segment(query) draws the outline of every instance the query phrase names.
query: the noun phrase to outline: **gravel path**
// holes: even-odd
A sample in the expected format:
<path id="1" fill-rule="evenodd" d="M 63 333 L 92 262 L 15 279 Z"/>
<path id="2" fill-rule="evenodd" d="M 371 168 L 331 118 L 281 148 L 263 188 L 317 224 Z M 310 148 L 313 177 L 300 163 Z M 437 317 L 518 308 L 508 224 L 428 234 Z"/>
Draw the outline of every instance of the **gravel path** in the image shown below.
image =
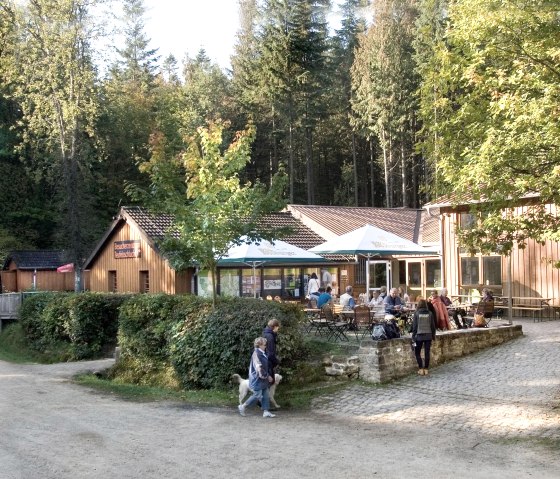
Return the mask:
<path id="1" fill-rule="evenodd" d="M 560 367 L 560 321 L 545 323 L 523 323 L 525 338 L 437 367 L 428 378 L 412 376 L 381 387 L 356 386 L 316 402 L 313 411 L 304 414 L 280 410 L 276 419 L 263 419 L 255 409 L 241 419 L 234 403 L 230 408 L 202 409 L 168 402 L 154 403 L 129 402 L 73 384 L 69 378 L 80 371 L 101 369 L 110 365 L 112 360 L 51 365 L 16 365 L 0 361 L 0 479 L 133 478 L 232 478 L 259 475 L 276 478 L 356 478 L 376 476 L 386 478 L 521 478 L 525 477 L 556 478 L 560 469 Z M 275 397 L 281 404 L 281 385 Z"/>

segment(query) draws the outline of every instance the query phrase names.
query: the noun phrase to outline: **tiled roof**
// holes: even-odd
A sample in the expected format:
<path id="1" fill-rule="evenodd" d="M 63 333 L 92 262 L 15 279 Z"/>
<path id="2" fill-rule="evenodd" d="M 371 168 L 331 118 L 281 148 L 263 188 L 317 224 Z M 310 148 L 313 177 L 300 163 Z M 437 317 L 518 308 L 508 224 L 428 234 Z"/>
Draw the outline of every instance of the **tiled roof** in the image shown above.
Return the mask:
<path id="1" fill-rule="evenodd" d="M 472 195 L 464 193 L 451 193 L 439 197 L 430 202 L 426 203 L 423 207 L 428 209 L 431 208 L 454 207 L 473 204 L 484 203 L 488 201 L 489 197 L 474 198 Z M 539 198 L 540 194 L 536 192 L 529 192 L 520 197 L 523 200 L 529 200 Z"/>
<path id="2" fill-rule="evenodd" d="M 347 233 L 368 224 L 372 225 L 419 244 L 420 236 L 420 227 L 422 216 L 422 210 L 418 209 L 400 208 L 347 207 L 325 206 L 289 205 L 288 209 L 296 217 L 316 231 L 318 230 L 311 225 L 310 221 L 329 232 L 333 233 L 337 236 Z M 325 239 L 331 239 L 326 236 Z"/>
<path id="3" fill-rule="evenodd" d="M 173 225 L 173 216 L 166 214 L 160 214 L 154 215 L 144 208 L 139 206 L 134 206 L 128 207 L 126 206 L 121 209 L 143 230 L 148 237 L 154 241 L 161 240 Z"/>
<path id="4" fill-rule="evenodd" d="M 422 213 L 422 218 L 420 232 L 420 236 L 422 244 L 439 244 L 441 240 L 440 234 L 439 215 L 435 214 L 431 214 L 427 211 Z"/>
<path id="5" fill-rule="evenodd" d="M 10 263 L 13 261 L 17 267 L 17 269 L 24 270 L 32 270 L 36 269 L 41 270 L 55 270 L 62 265 L 68 263 L 64 251 L 58 250 L 20 250 L 18 251 L 12 251 L 7 257 L 4 263 L 3 270 L 8 269 Z"/>
<path id="6" fill-rule="evenodd" d="M 288 212 L 280 212 L 267 215 L 263 218 L 262 222 L 266 227 L 287 228 L 292 231 L 288 235 L 281 238 L 283 241 L 306 250 L 324 242 L 323 238 L 295 218 Z"/>

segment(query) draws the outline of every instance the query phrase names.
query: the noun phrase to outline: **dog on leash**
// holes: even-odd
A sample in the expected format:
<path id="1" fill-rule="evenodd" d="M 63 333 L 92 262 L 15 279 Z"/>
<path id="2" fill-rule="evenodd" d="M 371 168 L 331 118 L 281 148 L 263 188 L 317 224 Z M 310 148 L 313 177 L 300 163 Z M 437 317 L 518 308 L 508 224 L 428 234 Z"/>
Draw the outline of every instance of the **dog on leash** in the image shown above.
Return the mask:
<path id="1" fill-rule="evenodd" d="M 236 381 L 239 385 L 239 404 L 242 405 L 245 398 L 252 391 L 249 386 L 249 380 L 243 378 L 237 374 L 232 374 L 232 380 Z M 275 392 L 277 386 L 281 381 L 283 377 L 279 374 L 275 374 L 275 380 L 274 384 L 270 386 L 269 391 L 270 404 L 276 409 L 279 409 L 280 407 L 276 402 L 274 398 Z"/>

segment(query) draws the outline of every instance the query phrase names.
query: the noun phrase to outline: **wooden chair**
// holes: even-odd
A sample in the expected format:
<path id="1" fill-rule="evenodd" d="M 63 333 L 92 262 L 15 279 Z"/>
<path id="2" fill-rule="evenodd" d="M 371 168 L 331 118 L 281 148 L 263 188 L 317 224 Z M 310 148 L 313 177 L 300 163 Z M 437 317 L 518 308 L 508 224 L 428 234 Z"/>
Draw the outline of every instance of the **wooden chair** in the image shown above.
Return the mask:
<path id="1" fill-rule="evenodd" d="M 354 316 L 352 324 L 354 332 L 356 336 L 357 341 L 360 334 L 362 339 L 366 334 L 371 333 L 372 325 L 372 320 L 370 308 L 366 305 L 359 305 L 354 308 Z"/>

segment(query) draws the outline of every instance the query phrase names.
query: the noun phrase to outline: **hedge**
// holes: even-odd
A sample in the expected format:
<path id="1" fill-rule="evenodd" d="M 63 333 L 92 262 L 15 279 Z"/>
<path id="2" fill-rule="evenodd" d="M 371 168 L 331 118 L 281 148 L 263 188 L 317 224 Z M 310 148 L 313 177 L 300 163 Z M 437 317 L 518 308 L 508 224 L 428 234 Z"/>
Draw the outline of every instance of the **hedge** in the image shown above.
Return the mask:
<path id="1" fill-rule="evenodd" d="M 55 349 L 60 350 L 61 360 L 71 360 L 90 359 L 99 357 L 111 347 L 116 346 L 116 336 L 118 328 L 118 314 L 119 306 L 127 299 L 127 295 L 91 293 L 80 293 L 42 292 L 27 296 L 19 310 L 19 319 L 25 332 L 29 346 L 36 351 L 45 352 Z"/>

